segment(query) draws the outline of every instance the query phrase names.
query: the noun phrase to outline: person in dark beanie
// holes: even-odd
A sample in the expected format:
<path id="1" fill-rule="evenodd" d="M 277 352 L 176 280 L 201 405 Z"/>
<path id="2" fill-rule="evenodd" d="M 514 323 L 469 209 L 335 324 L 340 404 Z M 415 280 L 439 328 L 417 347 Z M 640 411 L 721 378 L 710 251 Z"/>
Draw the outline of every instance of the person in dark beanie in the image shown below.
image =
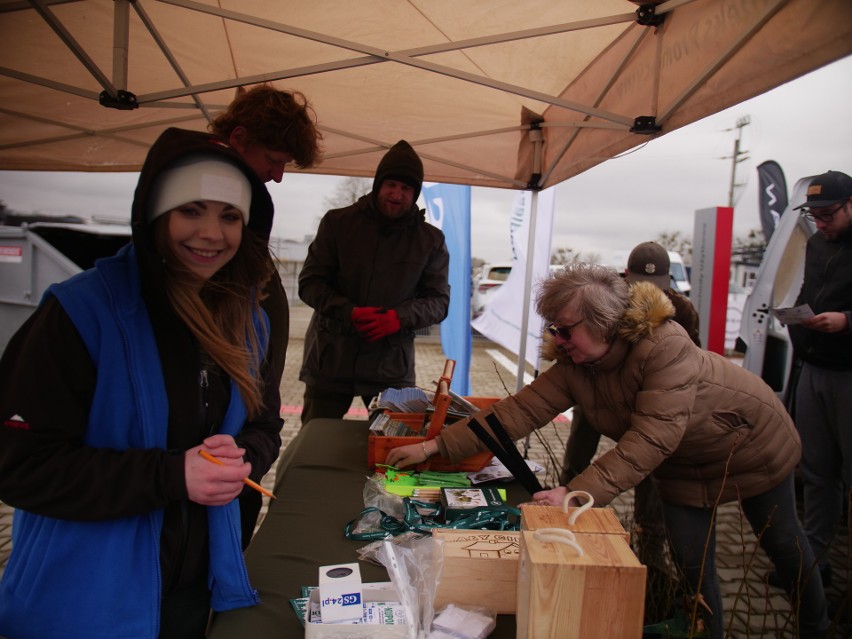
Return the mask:
<path id="1" fill-rule="evenodd" d="M 850 498 L 852 483 L 852 429 L 848 426 L 852 407 L 852 314 L 852 178 L 843 172 L 829 171 L 813 178 L 808 187 L 806 201 L 795 209 L 815 224 L 816 231 L 807 242 L 803 283 L 796 304 L 808 304 L 814 313 L 813 317 L 788 328 L 799 370 L 794 392 L 793 417 L 802 442 L 801 476 L 803 489 L 804 525 L 811 545 L 817 558 L 824 584 L 831 583 L 829 548 Z M 772 574 L 769 582 L 783 586 L 777 575 Z"/>
<path id="2" fill-rule="evenodd" d="M 424 175 L 422 162 L 410 144 L 402 139 L 388 150 L 377 166 L 372 191 L 348 207 L 328 211 L 321 221 L 299 277 L 299 295 L 314 311 L 306 334 L 300 378 L 306 385 L 301 417 L 303 426 L 314 418 L 342 418 L 355 397 L 360 396 L 366 405 L 383 389 L 415 386 L 415 331 L 441 322 L 447 315 L 450 290 L 448 280 L 449 256 L 442 231 L 426 222 L 424 212 L 416 206 Z"/>
<path id="3" fill-rule="evenodd" d="M 424 175 L 422 162 L 412 147 L 405 140 L 401 140 L 388 150 L 378 165 L 374 179 L 372 190 L 373 194 L 379 194 L 384 181 L 389 179 L 401 182 L 411 187 L 411 203 L 416 202 L 420 194 Z M 382 212 L 388 217 L 399 217 L 386 212 Z"/>

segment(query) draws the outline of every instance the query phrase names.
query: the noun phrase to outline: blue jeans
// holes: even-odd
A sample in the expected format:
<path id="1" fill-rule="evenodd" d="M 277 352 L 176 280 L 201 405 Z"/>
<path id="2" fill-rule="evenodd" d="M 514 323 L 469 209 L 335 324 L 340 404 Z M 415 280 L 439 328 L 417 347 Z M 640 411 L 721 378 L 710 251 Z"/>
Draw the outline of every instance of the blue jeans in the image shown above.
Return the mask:
<path id="1" fill-rule="evenodd" d="M 741 501 L 742 509 L 762 547 L 774 564 L 783 582 L 798 585 L 790 594 L 794 599 L 792 609 L 798 611 L 798 626 L 801 639 L 821 636 L 829 627 L 825 594 L 819 573 L 815 569 L 814 556 L 796 512 L 792 473 L 777 486 L 762 494 Z M 672 505 L 664 502 L 664 509 L 668 533 L 675 559 L 682 570 L 692 590 L 701 593 L 713 614 L 707 621 L 713 639 L 721 639 L 724 635 L 724 623 L 721 591 L 715 564 L 715 523 L 713 519 L 713 509 Z M 707 547 L 703 576 L 701 572 L 705 542 Z"/>

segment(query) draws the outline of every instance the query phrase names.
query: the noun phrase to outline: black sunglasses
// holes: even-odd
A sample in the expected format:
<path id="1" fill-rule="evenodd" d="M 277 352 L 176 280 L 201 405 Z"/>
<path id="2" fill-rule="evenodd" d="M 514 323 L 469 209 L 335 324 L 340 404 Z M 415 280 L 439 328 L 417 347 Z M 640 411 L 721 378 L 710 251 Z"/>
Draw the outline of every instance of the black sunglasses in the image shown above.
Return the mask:
<path id="1" fill-rule="evenodd" d="M 545 328 L 549 333 L 555 337 L 557 336 L 568 342 L 571 338 L 571 331 L 579 325 L 583 321 L 581 320 L 568 326 L 556 326 L 555 324 L 551 324 Z"/>

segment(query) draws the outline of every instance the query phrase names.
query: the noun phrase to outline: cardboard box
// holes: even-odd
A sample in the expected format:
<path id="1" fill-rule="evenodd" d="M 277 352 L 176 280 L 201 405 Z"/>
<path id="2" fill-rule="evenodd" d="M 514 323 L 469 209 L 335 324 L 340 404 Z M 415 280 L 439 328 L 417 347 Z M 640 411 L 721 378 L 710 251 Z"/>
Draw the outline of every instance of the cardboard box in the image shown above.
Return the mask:
<path id="1" fill-rule="evenodd" d="M 435 610 L 452 603 L 462 606 L 483 606 L 501 614 L 514 614 L 516 610 L 518 561 L 520 549 L 520 533 L 516 531 L 488 531 L 441 529 L 437 528 L 432 531 L 433 538 L 442 544 L 443 556 L 443 567 L 436 594 Z"/>
<path id="2" fill-rule="evenodd" d="M 305 620 L 305 639 L 409 639 L 411 627 L 406 624 L 387 625 L 340 623 L 311 623 L 308 616 Z M 376 602 L 399 601 L 399 596 L 396 590 L 390 582 L 363 583 L 362 602 Z M 307 608 L 308 615 L 312 605 L 318 605 L 320 595 L 318 590 L 314 590 L 311 594 Z"/>
<path id="3" fill-rule="evenodd" d="M 640 639 L 642 635 L 646 570 L 638 561 L 627 543 L 620 535 L 589 533 L 575 536 L 583 551 L 582 557 L 574 548 L 563 543 L 539 540 L 536 536 L 539 532 L 521 531 L 520 536 L 520 552 L 517 585 L 517 639 L 588 639 L 594 637 L 617 637 L 621 639 Z"/>
<path id="4" fill-rule="evenodd" d="M 319 594 L 322 618 L 325 623 L 333 623 L 349 621 L 359 621 L 363 616 L 362 593 L 362 585 L 359 565 L 355 563 L 324 566 L 319 567 Z"/>
<path id="5" fill-rule="evenodd" d="M 522 513 L 521 520 L 522 530 L 533 531 L 545 528 L 560 528 L 572 531 L 577 535 L 593 533 L 600 534 L 610 534 L 620 536 L 629 544 L 629 534 L 624 528 L 612 508 L 591 508 L 580 514 L 574 524 L 568 524 L 568 518 L 578 509 L 569 507 L 566 513 L 560 507 L 532 504 L 522 504 L 520 508 Z"/>

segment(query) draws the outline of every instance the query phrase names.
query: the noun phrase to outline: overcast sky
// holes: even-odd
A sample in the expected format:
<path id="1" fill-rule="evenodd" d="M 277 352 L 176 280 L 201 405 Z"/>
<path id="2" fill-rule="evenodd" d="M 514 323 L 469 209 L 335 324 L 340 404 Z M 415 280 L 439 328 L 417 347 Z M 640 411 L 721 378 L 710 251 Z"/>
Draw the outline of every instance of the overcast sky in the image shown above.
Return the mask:
<path id="1" fill-rule="evenodd" d="M 852 57 L 847 57 L 765 94 L 652 141 L 637 150 L 608 161 L 554 187 L 556 208 L 552 245 L 597 254 L 606 262 L 616 253 L 628 252 L 637 243 L 676 231 L 692 237 L 695 210 L 727 205 L 737 120 L 748 114 L 752 124 L 743 127 L 740 148 L 751 158 L 737 165 L 737 182 L 745 184 L 735 190 L 734 236 L 743 236 L 760 225 L 757 209 L 757 165 L 767 160 L 776 160 L 784 171 L 790 193 L 799 178 L 833 169 L 852 174 L 852 128 L 848 110 L 852 100 Z M 127 174 L 0 171 L 0 200 L 12 211 L 88 217 L 94 215 L 128 219 L 137 174 Z M 287 174 L 281 184 L 269 184 L 277 208 L 273 235 L 297 240 L 313 233 L 325 208 L 324 201 L 343 177 Z M 472 193 L 472 255 L 492 262 L 510 260 L 509 217 L 515 194 L 507 189 L 473 188 Z"/>

